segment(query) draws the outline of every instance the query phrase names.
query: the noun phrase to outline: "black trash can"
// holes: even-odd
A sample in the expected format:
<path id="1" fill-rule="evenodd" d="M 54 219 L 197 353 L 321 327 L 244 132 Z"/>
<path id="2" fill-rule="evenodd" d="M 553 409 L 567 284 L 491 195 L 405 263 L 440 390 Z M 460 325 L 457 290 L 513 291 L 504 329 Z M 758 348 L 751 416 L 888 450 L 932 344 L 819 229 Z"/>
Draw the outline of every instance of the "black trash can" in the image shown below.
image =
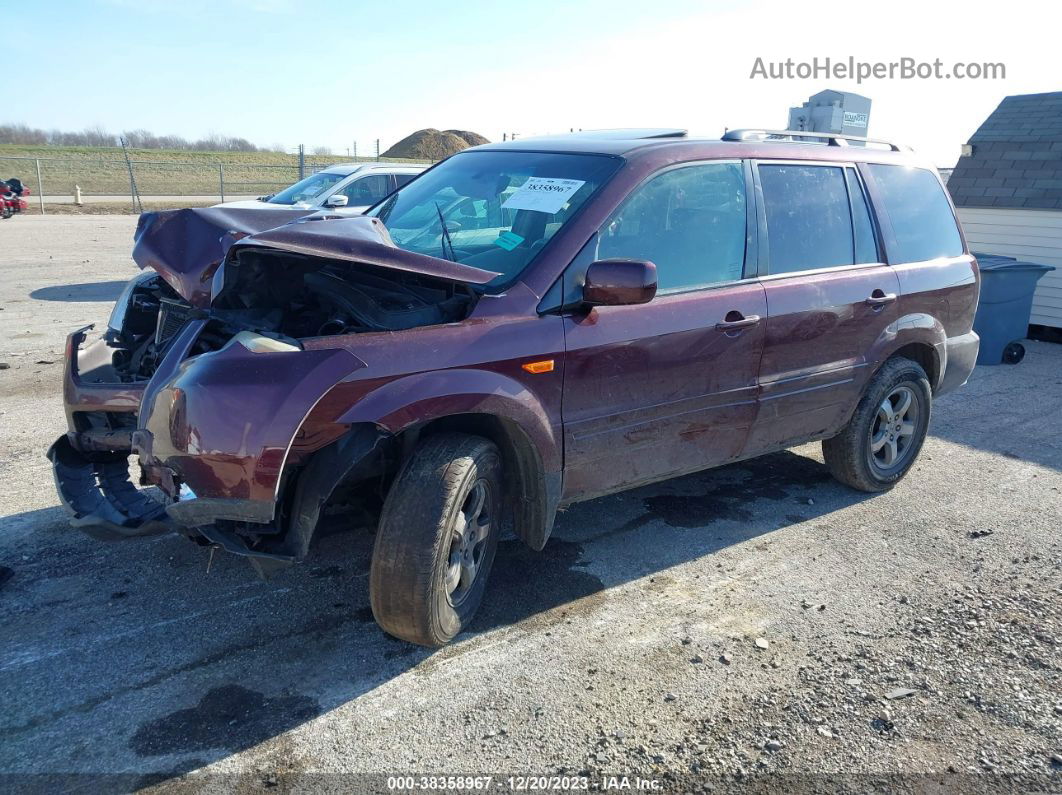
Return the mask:
<path id="1" fill-rule="evenodd" d="M 978 365 L 1018 364 L 1025 355 L 1025 348 L 1020 342 L 1027 334 L 1033 296 L 1037 282 L 1048 271 L 1054 270 L 1053 266 L 1022 261 L 1006 256 L 975 253 L 981 273 L 981 291 L 973 328 L 980 338 L 980 346 L 977 361 Z"/>

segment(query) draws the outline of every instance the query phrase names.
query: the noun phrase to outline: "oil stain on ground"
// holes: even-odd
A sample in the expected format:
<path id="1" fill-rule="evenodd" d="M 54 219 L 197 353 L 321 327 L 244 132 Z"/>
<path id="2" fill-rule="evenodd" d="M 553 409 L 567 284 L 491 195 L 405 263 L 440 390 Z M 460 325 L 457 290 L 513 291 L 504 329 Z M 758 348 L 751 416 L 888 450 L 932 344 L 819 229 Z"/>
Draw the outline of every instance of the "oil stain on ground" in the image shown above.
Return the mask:
<path id="1" fill-rule="evenodd" d="M 177 711 L 141 725 L 130 741 L 130 748 L 141 757 L 178 753 L 188 753 L 219 749 L 233 751 L 253 746 L 308 720 L 321 713 L 318 701 L 303 695 L 268 697 L 259 692 L 236 685 L 226 685 L 210 690 L 195 707 Z"/>
<path id="2" fill-rule="evenodd" d="M 643 502 L 647 514 L 639 519 L 657 518 L 674 527 L 698 528 L 719 520 L 748 521 L 755 517 L 749 505 L 760 499 L 779 501 L 790 498 L 794 488 L 811 489 L 831 479 L 824 465 L 811 459 L 788 452 L 781 452 L 715 470 L 711 470 L 675 481 L 681 488 L 699 492 L 694 494 L 668 493 L 646 497 Z M 744 471 L 744 475 L 739 481 L 732 476 L 736 470 Z"/>

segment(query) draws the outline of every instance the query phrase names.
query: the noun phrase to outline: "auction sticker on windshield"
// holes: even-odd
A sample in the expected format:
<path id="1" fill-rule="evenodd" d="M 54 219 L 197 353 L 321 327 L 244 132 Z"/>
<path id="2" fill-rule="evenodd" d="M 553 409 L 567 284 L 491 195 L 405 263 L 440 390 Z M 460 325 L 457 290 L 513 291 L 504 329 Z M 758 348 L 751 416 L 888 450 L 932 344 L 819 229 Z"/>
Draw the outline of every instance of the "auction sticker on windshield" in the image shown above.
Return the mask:
<path id="1" fill-rule="evenodd" d="M 553 214 L 559 211 L 569 199 L 585 182 L 581 180 L 539 177 L 531 177 L 510 196 L 502 205 L 503 209 L 530 210 Z"/>

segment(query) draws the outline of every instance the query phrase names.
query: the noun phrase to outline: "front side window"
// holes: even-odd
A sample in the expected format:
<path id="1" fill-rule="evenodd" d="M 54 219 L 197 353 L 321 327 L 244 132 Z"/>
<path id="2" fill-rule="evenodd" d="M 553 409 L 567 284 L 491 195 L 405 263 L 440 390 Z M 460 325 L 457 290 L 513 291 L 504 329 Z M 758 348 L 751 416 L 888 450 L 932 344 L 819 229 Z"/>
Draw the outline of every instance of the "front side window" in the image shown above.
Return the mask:
<path id="1" fill-rule="evenodd" d="M 359 207 L 371 206 L 386 197 L 392 190 L 390 176 L 386 174 L 374 174 L 357 178 L 338 192 L 348 197 L 348 207 Z"/>
<path id="2" fill-rule="evenodd" d="M 322 195 L 345 178 L 345 174 L 325 172 L 320 172 L 310 176 L 279 192 L 268 199 L 268 203 L 286 205 L 292 205 L 298 203 L 309 202 Z"/>
<path id="3" fill-rule="evenodd" d="M 852 215 L 843 167 L 793 164 L 759 164 L 759 174 L 765 206 L 769 257 L 769 273 L 775 274 L 855 264 L 856 257 Z"/>
<path id="4" fill-rule="evenodd" d="M 687 290 L 742 278 L 745 256 L 746 232 L 746 194 L 742 166 L 738 163 L 715 163 L 681 167 L 664 172 L 637 188 L 605 225 L 600 236 L 597 259 L 626 258 L 652 261 L 657 266 L 658 288 L 661 292 Z"/>
<path id="5" fill-rule="evenodd" d="M 598 155 L 508 151 L 477 151 L 457 154 L 417 178 L 367 213 L 380 219 L 386 226 L 394 243 L 405 250 L 447 259 L 501 274 L 487 288 L 499 288 L 515 280 L 580 208 L 623 164 L 620 158 Z"/>
<path id="6" fill-rule="evenodd" d="M 963 254 L 963 244 L 952 209 L 936 176 L 929 170 L 898 165 L 870 164 L 869 170 L 880 193 L 893 230 L 897 246 L 896 259 L 900 262 L 916 262 L 942 257 L 953 257 Z"/>

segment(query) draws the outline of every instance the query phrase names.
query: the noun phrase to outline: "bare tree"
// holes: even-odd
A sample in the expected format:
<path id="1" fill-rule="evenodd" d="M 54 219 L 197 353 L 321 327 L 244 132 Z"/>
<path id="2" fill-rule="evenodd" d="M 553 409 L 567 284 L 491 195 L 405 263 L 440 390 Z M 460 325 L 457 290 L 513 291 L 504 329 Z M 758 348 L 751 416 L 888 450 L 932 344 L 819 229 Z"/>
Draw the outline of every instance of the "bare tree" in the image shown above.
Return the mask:
<path id="1" fill-rule="evenodd" d="M 84 137 L 84 145 L 98 147 L 115 146 L 116 142 L 115 136 L 104 129 L 99 125 L 85 129 L 82 134 Z"/>
<path id="2" fill-rule="evenodd" d="M 46 131 L 18 123 L 0 124 L 0 144 L 42 145 L 94 147 L 115 147 L 118 143 L 117 137 L 98 125 L 76 132 L 56 130 Z M 245 138 L 224 136 L 214 132 L 202 139 L 192 142 L 180 136 L 172 135 L 159 136 L 146 129 L 123 130 L 122 136 L 131 148 L 150 149 L 251 152 L 258 151 L 257 147 Z M 284 147 L 278 144 L 273 147 L 278 151 L 284 152 Z"/>
<path id="3" fill-rule="evenodd" d="M 31 128 L 24 124 L 1 124 L 0 129 L 0 143 L 8 144 L 38 145 L 47 143 L 48 137 L 44 131 Z"/>

